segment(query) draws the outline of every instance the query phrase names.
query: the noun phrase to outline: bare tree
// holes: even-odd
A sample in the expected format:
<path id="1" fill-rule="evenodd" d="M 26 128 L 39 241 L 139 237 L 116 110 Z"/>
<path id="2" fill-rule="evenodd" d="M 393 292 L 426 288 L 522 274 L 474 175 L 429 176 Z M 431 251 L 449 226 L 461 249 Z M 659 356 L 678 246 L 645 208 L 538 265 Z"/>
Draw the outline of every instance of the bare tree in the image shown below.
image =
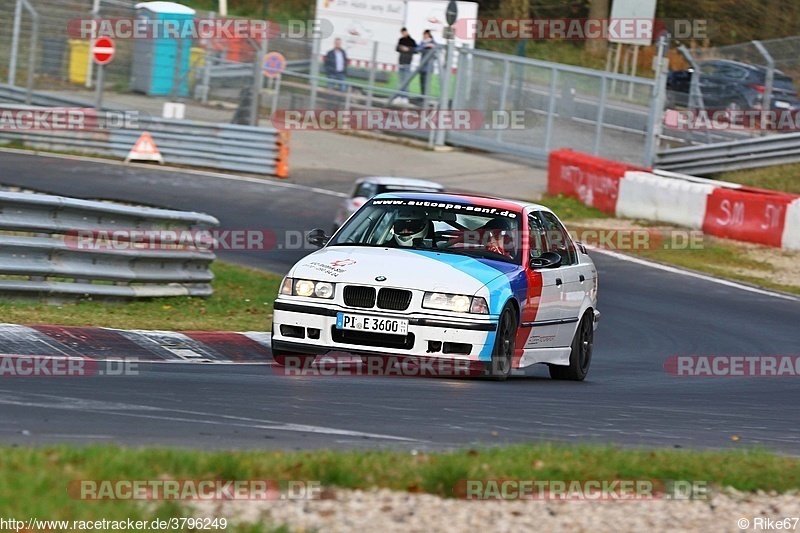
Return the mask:
<path id="1" fill-rule="evenodd" d="M 591 19 L 605 19 L 609 17 L 609 0 L 591 0 L 588 17 Z M 586 41 L 585 50 L 589 53 L 595 55 L 603 55 L 607 52 L 608 46 L 607 40 L 603 39 L 591 39 Z"/>

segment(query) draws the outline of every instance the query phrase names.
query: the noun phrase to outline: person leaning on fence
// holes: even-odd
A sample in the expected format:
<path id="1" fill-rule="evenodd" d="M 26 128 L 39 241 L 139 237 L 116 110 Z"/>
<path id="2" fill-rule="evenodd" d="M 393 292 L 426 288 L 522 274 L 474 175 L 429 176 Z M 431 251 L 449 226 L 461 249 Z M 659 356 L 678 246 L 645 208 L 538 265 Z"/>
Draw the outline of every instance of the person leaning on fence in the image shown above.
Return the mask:
<path id="1" fill-rule="evenodd" d="M 347 65 L 348 61 L 346 53 L 342 47 L 342 42 L 340 38 L 334 39 L 334 48 L 327 53 L 324 60 L 324 70 L 326 75 L 329 79 L 328 88 L 344 92 L 346 89 L 345 81 L 347 73 Z"/>
<path id="2" fill-rule="evenodd" d="M 422 53 L 419 73 L 420 79 L 421 94 L 426 95 L 427 91 L 428 74 L 431 70 L 431 67 L 436 60 L 435 49 L 438 45 L 434 40 L 430 30 L 425 30 L 423 33 L 423 38 L 417 47 L 417 51 Z"/>
<path id="3" fill-rule="evenodd" d="M 403 27 L 401 30 L 401 37 L 398 42 L 396 49 L 399 54 L 398 68 L 399 80 L 399 87 L 408 93 L 409 88 L 404 86 L 410 78 L 411 63 L 414 55 L 417 50 L 417 43 L 409 34 L 407 28 Z M 399 97 L 398 99 L 406 102 L 409 100 L 405 97 Z"/>

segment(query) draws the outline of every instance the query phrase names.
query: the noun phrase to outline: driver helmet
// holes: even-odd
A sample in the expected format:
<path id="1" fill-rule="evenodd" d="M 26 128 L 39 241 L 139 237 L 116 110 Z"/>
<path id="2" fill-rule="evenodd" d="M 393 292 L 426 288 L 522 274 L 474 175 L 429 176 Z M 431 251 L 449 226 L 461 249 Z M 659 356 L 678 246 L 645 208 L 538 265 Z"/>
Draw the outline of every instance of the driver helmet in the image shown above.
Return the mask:
<path id="1" fill-rule="evenodd" d="M 420 216 L 414 215 L 401 218 L 395 221 L 393 227 L 393 231 L 396 240 L 399 245 L 405 247 L 412 247 L 414 239 L 420 239 L 424 238 L 427 228 L 427 221 Z"/>

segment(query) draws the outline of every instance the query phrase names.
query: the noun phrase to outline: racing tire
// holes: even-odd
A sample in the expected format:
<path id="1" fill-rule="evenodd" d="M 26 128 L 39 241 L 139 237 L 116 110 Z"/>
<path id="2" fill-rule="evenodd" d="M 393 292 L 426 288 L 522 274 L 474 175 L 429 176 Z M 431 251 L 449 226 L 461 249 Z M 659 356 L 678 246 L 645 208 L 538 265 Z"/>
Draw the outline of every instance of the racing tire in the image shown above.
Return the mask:
<path id="1" fill-rule="evenodd" d="M 565 366 L 561 365 L 549 365 L 549 374 L 552 379 L 561 380 L 583 381 L 587 376 L 591 362 L 593 347 L 593 340 L 594 330 L 591 309 L 584 314 L 579 324 L 572 342 L 569 360 L 569 365 Z"/>
<path id="2" fill-rule="evenodd" d="M 516 313 L 511 304 L 506 304 L 500 316 L 495 343 L 492 353 L 491 361 L 485 363 L 484 370 L 484 376 L 488 379 L 496 381 L 505 381 L 510 374 L 515 348 L 518 323 Z"/>

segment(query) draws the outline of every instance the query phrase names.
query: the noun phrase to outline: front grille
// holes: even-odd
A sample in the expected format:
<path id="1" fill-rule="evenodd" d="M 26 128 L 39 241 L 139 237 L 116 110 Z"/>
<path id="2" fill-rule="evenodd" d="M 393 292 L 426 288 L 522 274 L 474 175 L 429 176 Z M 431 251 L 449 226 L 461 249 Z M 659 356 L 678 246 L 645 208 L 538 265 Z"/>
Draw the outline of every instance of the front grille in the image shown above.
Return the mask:
<path id="1" fill-rule="evenodd" d="M 412 293 L 407 290 L 387 288 L 381 288 L 378 294 L 377 303 L 379 308 L 384 309 L 400 311 L 406 310 L 409 306 L 411 301 Z"/>
<path id="2" fill-rule="evenodd" d="M 369 308 L 373 308 L 375 304 L 376 292 L 373 287 L 357 286 L 349 285 L 344 288 L 343 295 L 345 305 L 350 307 Z"/>
<path id="3" fill-rule="evenodd" d="M 356 345 L 402 349 L 409 350 L 413 348 L 415 336 L 412 332 L 407 335 L 393 335 L 382 333 L 357 331 L 351 330 L 343 330 L 337 329 L 334 325 L 331 329 L 332 340 L 337 343 Z"/>

